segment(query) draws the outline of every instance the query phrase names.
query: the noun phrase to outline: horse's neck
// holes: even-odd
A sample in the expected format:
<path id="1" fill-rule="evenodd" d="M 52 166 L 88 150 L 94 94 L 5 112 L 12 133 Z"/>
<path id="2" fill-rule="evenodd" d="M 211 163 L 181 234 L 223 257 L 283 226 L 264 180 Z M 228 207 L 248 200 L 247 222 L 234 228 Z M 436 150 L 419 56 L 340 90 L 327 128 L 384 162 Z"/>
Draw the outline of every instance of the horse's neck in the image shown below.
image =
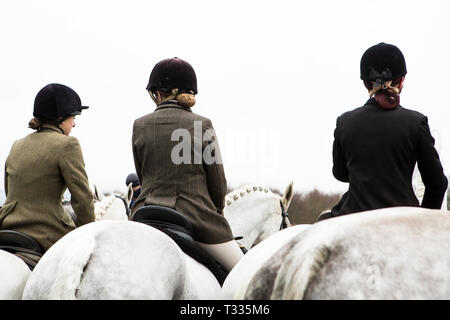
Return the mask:
<path id="1" fill-rule="evenodd" d="M 241 236 L 244 238 L 238 242 L 244 245 L 249 249 L 261 235 L 272 229 L 267 224 L 273 220 L 271 217 L 277 209 L 275 205 L 278 200 L 276 195 L 272 193 L 264 193 L 260 194 L 247 194 L 241 198 L 232 200 L 230 204 L 228 201 L 224 210 L 224 214 L 228 221 L 233 232 L 234 236 Z"/>
<path id="2" fill-rule="evenodd" d="M 101 201 L 95 204 L 95 209 L 96 221 L 105 220 L 127 220 L 126 211 L 122 203 L 111 197 L 112 198 L 105 198 Z"/>

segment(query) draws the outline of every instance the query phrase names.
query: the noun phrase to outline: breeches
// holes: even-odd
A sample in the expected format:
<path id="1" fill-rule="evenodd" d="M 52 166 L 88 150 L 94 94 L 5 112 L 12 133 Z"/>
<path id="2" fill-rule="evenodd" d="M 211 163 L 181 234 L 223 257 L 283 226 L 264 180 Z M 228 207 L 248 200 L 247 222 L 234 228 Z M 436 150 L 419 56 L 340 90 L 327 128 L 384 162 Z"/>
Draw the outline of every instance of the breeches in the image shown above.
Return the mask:
<path id="1" fill-rule="evenodd" d="M 227 271 L 230 271 L 234 267 L 241 257 L 243 257 L 243 253 L 237 242 L 233 240 L 227 242 L 215 244 L 208 244 L 200 242 L 195 242 L 205 250 L 219 262 L 223 266 L 224 266 Z"/>

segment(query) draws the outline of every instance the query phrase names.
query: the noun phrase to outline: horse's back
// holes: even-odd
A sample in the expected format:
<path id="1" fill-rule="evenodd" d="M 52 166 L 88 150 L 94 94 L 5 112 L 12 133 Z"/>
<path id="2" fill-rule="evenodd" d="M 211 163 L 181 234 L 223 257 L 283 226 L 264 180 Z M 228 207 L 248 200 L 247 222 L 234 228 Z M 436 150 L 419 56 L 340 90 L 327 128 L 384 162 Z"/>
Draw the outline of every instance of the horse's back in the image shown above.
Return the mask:
<path id="1" fill-rule="evenodd" d="M 450 239 L 450 215 L 442 211 L 410 208 L 385 209 L 353 216 L 354 221 L 348 221 L 337 233 L 333 243 L 328 249 L 327 261 L 323 267 L 311 281 L 305 293 L 305 298 L 310 299 L 450 299 Z"/>
<path id="2" fill-rule="evenodd" d="M 265 285 L 259 285 L 253 280 L 246 293 L 246 298 L 255 299 L 431 299 L 450 299 L 450 293 L 450 227 L 450 215 L 444 211 L 415 208 L 387 208 L 325 220 L 314 225 L 309 229 L 295 237 L 267 261 L 253 278 L 266 276 Z"/>
<path id="3" fill-rule="evenodd" d="M 184 262 L 181 251 L 171 239 L 157 230 L 139 223 L 128 221 L 99 221 L 80 227 L 65 236 L 47 251 L 34 270 L 25 289 L 24 296 L 29 299 L 172 299 L 183 290 L 179 287 L 184 281 Z"/>
<path id="4" fill-rule="evenodd" d="M 27 266 L 21 259 L 14 255 L 6 251 L 0 250 L 0 300 L 21 299 L 24 288 L 27 280 L 31 273 L 30 269 Z"/>

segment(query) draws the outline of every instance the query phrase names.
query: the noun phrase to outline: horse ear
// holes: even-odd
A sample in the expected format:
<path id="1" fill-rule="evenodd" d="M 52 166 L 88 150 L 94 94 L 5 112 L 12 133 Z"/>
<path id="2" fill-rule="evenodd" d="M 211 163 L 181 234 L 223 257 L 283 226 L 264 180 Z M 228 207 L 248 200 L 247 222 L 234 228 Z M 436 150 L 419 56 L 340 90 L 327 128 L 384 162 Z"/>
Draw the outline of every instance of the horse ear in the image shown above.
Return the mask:
<path id="1" fill-rule="evenodd" d="M 128 204 L 130 203 L 133 196 L 133 192 L 134 194 L 132 184 L 131 182 L 128 186 L 127 194 L 127 198 L 126 199 Z"/>
<path id="2" fill-rule="evenodd" d="M 97 187 L 94 183 L 94 199 L 100 201 L 103 199 L 103 195 L 100 191 L 99 193 Z"/>
<path id="3" fill-rule="evenodd" d="M 287 187 L 281 200 L 286 211 L 287 210 L 293 197 L 294 192 L 293 191 L 293 180 Z"/>

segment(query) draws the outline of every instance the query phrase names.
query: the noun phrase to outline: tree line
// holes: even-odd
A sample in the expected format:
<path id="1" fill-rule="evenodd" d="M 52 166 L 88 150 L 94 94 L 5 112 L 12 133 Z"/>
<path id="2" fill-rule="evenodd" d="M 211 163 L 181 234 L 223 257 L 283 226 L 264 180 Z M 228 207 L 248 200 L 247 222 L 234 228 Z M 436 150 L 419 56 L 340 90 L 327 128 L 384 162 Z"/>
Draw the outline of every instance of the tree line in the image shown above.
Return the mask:
<path id="1" fill-rule="evenodd" d="M 292 225 L 301 224 L 311 224 L 317 221 L 317 218 L 322 212 L 331 210 L 332 207 L 338 203 L 342 195 L 341 193 L 325 193 L 315 189 L 305 193 L 299 192 L 294 192 L 294 194 L 288 209 L 289 219 Z M 276 189 L 270 189 L 274 192 L 282 196 L 284 193 Z"/>
<path id="2" fill-rule="evenodd" d="M 342 195 L 341 193 L 327 193 L 314 189 L 313 190 L 305 193 L 301 192 L 294 192 L 294 194 L 288 209 L 289 219 L 292 225 L 301 224 L 311 224 L 317 221 L 317 218 L 322 212 L 330 210 L 340 199 Z M 281 196 L 283 195 L 283 191 L 277 189 L 268 187 L 271 191 Z M 450 210 L 450 191 L 447 194 L 447 209 Z M 227 193 L 231 192 L 238 188 L 230 188 L 229 186 Z M 122 192 L 118 191 L 114 193 L 120 194 Z M 65 204 L 70 203 L 70 201 L 65 201 Z M 450 177 L 448 177 L 448 178 L 450 182 Z"/>
<path id="3" fill-rule="evenodd" d="M 312 191 L 306 192 L 294 192 L 294 194 L 288 209 L 289 219 L 292 225 L 301 224 L 311 224 L 317 221 L 317 218 L 322 212 L 331 210 L 332 207 L 337 204 L 342 196 L 342 193 L 327 193 L 314 189 Z M 277 189 L 268 187 L 271 191 L 281 196 L 283 195 L 283 191 Z M 447 194 L 447 210 L 450 210 L 450 191 Z M 227 191 L 231 192 L 232 188 Z M 447 178 L 450 182 L 450 177 Z"/>

